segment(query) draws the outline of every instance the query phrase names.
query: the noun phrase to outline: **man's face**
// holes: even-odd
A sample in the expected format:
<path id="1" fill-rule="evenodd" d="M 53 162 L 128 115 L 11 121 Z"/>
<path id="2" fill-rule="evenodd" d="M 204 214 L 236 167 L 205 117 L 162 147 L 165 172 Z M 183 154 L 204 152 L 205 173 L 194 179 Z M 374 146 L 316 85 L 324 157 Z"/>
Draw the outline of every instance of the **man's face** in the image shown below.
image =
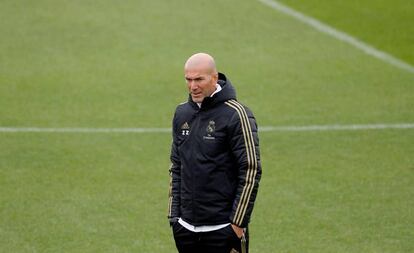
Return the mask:
<path id="1" fill-rule="evenodd" d="M 213 73 L 207 73 L 201 69 L 185 69 L 185 77 L 187 85 L 193 101 L 196 103 L 201 103 L 205 97 L 209 97 L 215 90 L 216 88 L 217 78 L 218 80 L 217 74 Z"/>

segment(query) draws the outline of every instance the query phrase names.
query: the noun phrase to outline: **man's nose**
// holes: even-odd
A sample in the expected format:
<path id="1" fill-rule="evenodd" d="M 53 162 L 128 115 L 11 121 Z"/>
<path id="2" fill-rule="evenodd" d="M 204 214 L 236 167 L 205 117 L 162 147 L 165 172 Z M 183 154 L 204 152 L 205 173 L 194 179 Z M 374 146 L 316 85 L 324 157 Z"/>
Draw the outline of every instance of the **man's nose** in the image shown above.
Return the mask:
<path id="1" fill-rule="evenodd" d="M 189 82 L 189 86 L 191 90 L 194 90 L 198 88 L 198 86 L 196 82 L 194 81 L 196 80 L 190 80 Z"/>

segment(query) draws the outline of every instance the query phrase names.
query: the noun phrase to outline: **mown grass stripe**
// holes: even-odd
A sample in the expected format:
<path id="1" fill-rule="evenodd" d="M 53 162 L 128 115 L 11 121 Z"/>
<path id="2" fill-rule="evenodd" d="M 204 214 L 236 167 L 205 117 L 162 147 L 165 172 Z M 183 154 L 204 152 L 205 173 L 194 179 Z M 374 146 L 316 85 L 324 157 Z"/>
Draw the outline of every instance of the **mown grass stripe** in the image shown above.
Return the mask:
<path id="1" fill-rule="evenodd" d="M 314 18 L 310 17 L 279 2 L 275 0 L 257 0 L 264 4 L 276 10 L 294 18 L 304 23 L 325 34 L 329 35 L 334 38 L 344 42 L 351 45 L 356 48 L 373 57 L 383 61 L 394 66 L 412 73 L 414 73 L 414 67 L 408 63 L 374 47 L 344 32 L 338 30 Z"/>

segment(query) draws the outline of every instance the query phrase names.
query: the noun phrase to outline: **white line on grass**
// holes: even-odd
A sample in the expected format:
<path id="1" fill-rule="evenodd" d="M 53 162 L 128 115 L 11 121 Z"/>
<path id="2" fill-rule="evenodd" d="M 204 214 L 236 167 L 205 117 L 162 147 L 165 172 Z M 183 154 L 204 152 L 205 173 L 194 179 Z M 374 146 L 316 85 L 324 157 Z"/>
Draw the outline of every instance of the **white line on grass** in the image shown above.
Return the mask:
<path id="1" fill-rule="evenodd" d="M 259 127 L 259 132 L 298 132 L 321 131 L 328 131 L 371 130 L 394 129 L 414 129 L 414 123 L 402 123 L 400 124 L 381 124 L 341 125 L 337 124 L 333 125 L 320 125 L 298 126 L 265 126 Z M 171 128 L 52 128 L 30 127 L 0 127 L 0 133 L 171 133 Z"/>
<path id="2" fill-rule="evenodd" d="M 19 133 L 19 132 L 24 133 L 167 133 L 171 132 L 171 128 L 78 128 L 80 127 L 72 128 L 68 127 L 60 128 L 53 128 L 31 127 L 0 127 L 0 132 Z"/>
<path id="3" fill-rule="evenodd" d="M 402 123 L 400 124 L 375 124 L 353 125 L 337 125 L 339 124 L 331 125 L 320 125 L 298 126 L 268 126 L 260 127 L 258 131 L 265 132 L 288 131 L 290 132 L 309 131 L 327 131 L 350 130 L 370 130 L 393 129 L 414 129 L 414 123 Z"/>
<path id="4" fill-rule="evenodd" d="M 414 66 L 411 65 L 389 54 L 377 49 L 372 46 L 357 39 L 348 34 L 338 30 L 323 23 L 314 18 L 304 15 L 304 14 L 284 5 L 274 0 L 257 0 L 274 9 L 290 16 L 312 27 L 321 32 L 329 35 L 339 40 L 347 43 L 361 50 L 365 53 L 397 67 L 412 73 L 414 73 Z"/>

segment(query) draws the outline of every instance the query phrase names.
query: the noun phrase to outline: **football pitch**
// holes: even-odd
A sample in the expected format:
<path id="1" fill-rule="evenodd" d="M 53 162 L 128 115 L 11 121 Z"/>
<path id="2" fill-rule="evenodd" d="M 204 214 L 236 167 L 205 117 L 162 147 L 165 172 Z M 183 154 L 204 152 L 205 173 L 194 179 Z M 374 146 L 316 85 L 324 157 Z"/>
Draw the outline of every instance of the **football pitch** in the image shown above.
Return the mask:
<path id="1" fill-rule="evenodd" d="M 188 99 L 183 74 L 183 64 L 191 54 L 201 51 L 214 55 L 220 72 L 225 73 L 235 86 L 239 101 L 251 108 L 264 132 L 259 132 L 263 175 L 251 223 L 251 252 L 373 252 L 414 252 L 414 73 L 385 60 L 377 58 L 357 48 L 259 0 L 169 1 L 54 1 L 50 0 L 28 1 L 3 0 L 0 6 L 0 252 L 176 252 L 167 216 L 171 135 L 168 131 L 176 105 Z M 408 1 L 358 1 L 286 0 L 280 2 L 303 14 L 313 18 L 405 63 L 414 69 L 414 4 Z"/>

